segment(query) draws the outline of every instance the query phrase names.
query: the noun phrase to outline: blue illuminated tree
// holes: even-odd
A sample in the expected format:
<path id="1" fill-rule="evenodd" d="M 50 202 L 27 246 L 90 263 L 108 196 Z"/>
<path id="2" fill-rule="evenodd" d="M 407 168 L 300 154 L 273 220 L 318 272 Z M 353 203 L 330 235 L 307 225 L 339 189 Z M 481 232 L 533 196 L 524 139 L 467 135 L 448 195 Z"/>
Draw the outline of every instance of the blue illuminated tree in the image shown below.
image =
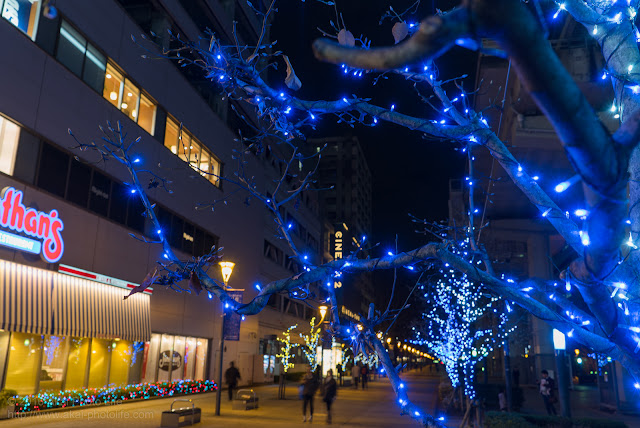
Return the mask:
<path id="1" fill-rule="evenodd" d="M 437 271 L 419 286 L 423 299 L 424 309 L 421 320 L 414 325 L 415 336 L 411 343 L 426 347 L 433 356 L 443 362 L 448 376 L 454 388 L 461 387 L 465 396 L 472 400 L 476 398 L 474 379 L 476 365 L 487 357 L 494 348 L 500 346 L 507 335 L 507 312 L 511 311 L 509 304 L 500 298 L 489 295 L 482 285 L 470 279 L 467 275 L 452 268 L 448 263 L 436 267 Z M 461 248 L 449 250 L 467 260 L 469 252 L 465 251 L 469 240 L 462 242 Z"/>
<path id="2" fill-rule="evenodd" d="M 333 100 L 304 100 L 293 93 L 302 86 L 291 59 L 263 39 L 276 5 L 274 0 L 266 11 L 254 10 L 266 23 L 256 45 L 224 44 L 214 33 L 205 41 L 190 42 L 174 36 L 180 48 L 160 53 L 150 46 L 151 55 L 168 57 L 185 66 L 200 67 L 204 75 L 218 86 L 226 97 L 247 102 L 258 120 L 246 120 L 252 135 L 241 134 L 237 174 L 219 177 L 239 186 L 272 212 L 282 238 L 293 247 L 294 257 L 304 268 L 303 273 L 263 285 L 253 300 L 243 305 L 230 298 L 221 283 L 205 273 L 219 250 L 195 260 L 182 261 L 173 253 L 137 174 L 151 174 L 156 187 L 167 187 L 169 183 L 137 162 L 133 147 L 119 127 L 108 128 L 104 143 L 79 144 L 121 161 L 132 174 L 131 188 L 140 195 L 147 216 L 158 231 L 157 243 L 163 246 L 165 258 L 160 271 L 151 273 L 134 293 L 156 283 L 183 290 L 179 283 L 186 279 L 194 291 L 206 290 L 221 299 L 230 309 L 246 316 L 260 312 L 274 293 L 286 293 L 292 298 L 309 299 L 308 283 L 330 284 L 325 289 L 333 316 L 332 333 L 354 343 L 354 354 L 376 352 L 387 373 L 403 411 L 426 426 L 440 426 L 440 422 L 410 402 L 405 388 L 376 332 L 376 327 L 394 318 L 397 310 L 376 311 L 372 306 L 362 321 L 362 331 L 340 323 L 331 279 L 375 270 L 404 268 L 419 272 L 435 261 L 449 267 L 463 283 L 481 284 L 486 290 L 518 305 L 595 352 L 619 361 L 640 381 L 640 279 L 637 241 L 640 230 L 640 163 L 637 146 L 640 139 L 640 33 L 636 25 L 638 0 L 565 0 L 548 17 L 540 10 L 538 1 L 504 0 L 462 0 L 460 6 L 412 25 L 407 19 L 416 9 L 385 15 L 395 21 L 393 35 L 397 43 L 394 47 L 372 48 L 367 38 L 353 36 L 343 24 L 334 24 L 336 42 L 322 38 L 312 45 L 317 58 L 337 65 L 344 74 L 375 77 L 391 74 L 404 78 L 412 87 L 430 89 L 435 97 L 424 98 L 438 113 L 438 119 L 411 116 L 354 95 Z M 479 257 L 472 262 L 452 249 L 456 246 L 446 237 L 413 250 L 388 254 L 379 258 L 358 258 L 356 254 L 321 265 L 313 265 L 295 247 L 279 209 L 313 188 L 312 174 L 297 174 L 291 186 L 286 171 L 273 194 L 266 194 L 254 178 L 244 175 L 244 159 L 276 146 L 288 148 L 290 155 L 283 163 L 285 171 L 301 162 L 316 162 L 318 157 L 306 158 L 297 148 L 306 130 L 315 128 L 328 116 L 351 125 L 376 126 L 385 121 L 414 130 L 417 135 L 451 141 L 464 147 L 486 148 L 515 184 L 576 253 L 574 260 L 555 282 L 532 278 L 521 281 L 506 280 L 493 273 L 489 256 L 475 241 L 481 225 L 469 210 L 467 237 L 472 251 Z M 494 132 L 480 112 L 474 111 L 460 78 L 448 79 L 439 75 L 433 61 L 456 45 L 509 59 L 521 82 L 552 124 L 577 175 L 555 186 L 558 193 L 581 181 L 585 196 L 579 217 L 568 216 Z M 567 13 L 586 28 L 599 45 L 606 62 L 601 78 L 610 81 L 616 97 L 611 112 L 620 124 L 618 131 L 609 133 L 546 39 L 545 19 L 559 19 Z M 265 62 L 286 66 L 285 91 L 281 83 L 267 81 Z M 577 291 L 575 296 L 545 292 L 556 282 Z M 497 48 L 486 48 L 484 39 L 496 41 Z"/>

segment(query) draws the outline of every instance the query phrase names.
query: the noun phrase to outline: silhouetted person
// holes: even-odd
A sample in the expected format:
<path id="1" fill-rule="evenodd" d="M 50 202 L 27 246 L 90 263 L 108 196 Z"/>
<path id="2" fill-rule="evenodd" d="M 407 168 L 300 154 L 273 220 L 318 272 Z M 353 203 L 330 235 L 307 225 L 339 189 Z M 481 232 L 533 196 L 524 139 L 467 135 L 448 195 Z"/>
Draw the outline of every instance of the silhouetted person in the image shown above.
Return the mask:
<path id="1" fill-rule="evenodd" d="M 520 373 L 519 369 L 517 368 L 518 367 L 514 368 L 512 373 L 513 375 L 513 379 L 514 385 L 515 387 L 519 387 Z"/>
<path id="2" fill-rule="evenodd" d="M 225 380 L 228 385 L 228 391 L 229 401 L 233 400 L 233 389 L 237 387 L 238 379 L 242 379 L 238 370 L 234 365 L 234 362 L 231 362 L 229 368 L 225 372 Z"/>
<path id="3" fill-rule="evenodd" d="M 307 421 L 306 413 L 307 405 L 308 403 L 310 408 L 310 413 L 309 422 L 312 422 L 313 415 L 314 409 L 313 397 L 317 389 L 318 384 L 314 375 L 309 367 L 302 381 L 303 391 L 302 389 L 303 403 L 303 422 Z"/>
<path id="4" fill-rule="evenodd" d="M 323 391 L 323 400 L 326 404 L 327 408 L 327 423 L 330 424 L 332 423 L 332 417 L 331 408 L 332 404 L 335 400 L 337 393 L 337 385 L 335 380 L 333 377 L 333 372 L 330 368 L 327 373 L 327 376 L 324 382 Z"/>
<path id="5" fill-rule="evenodd" d="M 355 389 L 358 389 L 358 385 L 360 374 L 360 367 L 358 364 L 354 364 L 351 370 L 352 378 L 354 383 Z"/>
<path id="6" fill-rule="evenodd" d="M 556 409 L 553 405 L 555 399 L 553 391 L 555 383 L 553 379 L 549 377 L 547 369 L 541 371 L 542 378 L 539 382 L 540 388 L 540 393 L 543 399 L 546 410 L 549 415 L 557 415 Z"/>

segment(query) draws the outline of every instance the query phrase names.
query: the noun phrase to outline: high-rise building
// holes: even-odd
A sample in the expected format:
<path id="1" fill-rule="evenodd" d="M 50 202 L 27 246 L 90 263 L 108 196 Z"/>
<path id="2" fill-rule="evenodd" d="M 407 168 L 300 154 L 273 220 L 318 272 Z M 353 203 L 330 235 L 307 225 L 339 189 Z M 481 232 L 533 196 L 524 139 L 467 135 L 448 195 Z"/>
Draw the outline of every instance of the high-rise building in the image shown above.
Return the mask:
<path id="1" fill-rule="evenodd" d="M 318 169 L 318 187 L 322 189 L 319 193 L 321 210 L 327 221 L 333 224 L 333 232 L 329 245 L 334 258 L 344 258 L 355 252 L 361 257 L 365 257 L 366 238 L 370 236 L 372 225 L 372 177 L 362 148 L 356 136 L 345 136 L 306 140 L 310 146 L 322 151 L 322 157 Z M 374 302 L 374 295 L 371 274 L 363 274 L 335 282 L 339 298 L 346 305 L 345 314 L 349 307 L 352 312 L 366 313 L 369 303 Z"/>
<path id="2" fill-rule="evenodd" d="M 224 40 L 233 40 L 232 21 L 236 19 L 240 43 L 255 44 L 263 24 L 246 2 L 206 0 L 55 1 L 56 17 L 47 2 L 1 0 L 0 42 L 4 67 L 0 67 L 0 182 L 2 194 L 0 241 L 0 386 L 26 394 L 54 390 L 170 380 L 217 378 L 222 311 L 220 301 L 185 290 L 179 292 L 157 285 L 124 301 L 123 296 L 163 260 L 161 247 L 134 239 L 129 234 L 152 239 L 161 232 L 183 261 L 206 254 L 212 246 L 223 247 L 223 260 L 236 262 L 228 286 L 242 290 L 245 303 L 256 296 L 258 285 L 297 274 L 300 269 L 287 246 L 277 236 L 264 204 L 250 203 L 229 183 L 216 176 L 232 177 L 236 163 L 232 158 L 239 127 L 247 129 L 200 71 L 163 58 L 143 59 L 178 45 L 166 32 L 195 41 L 208 27 Z M 241 324 L 238 340 L 225 342 L 224 363 L 235 361 L 244 382 L 267 382 L 278 372 L 276 335 L 317 315 L 315 303 L 275 294 L 260 315 L 248 316 Z M 83 142 L 100 141 L 99 125 L 120 123 L 131 141 L 140 135 L 138 147 L 141 164 L 171 181 L 169 194 L 151 176 L 141 173 L 163 229 L 155 231 L 128 183 L 132 182 L 123 166 L 112 160 L 104 162 L 92 150 L 79 150 L 68 129 Z M 306 251 L 312 263 L 321 262 L 321 227 L 316 193 L 308 191 L 294 207 L 281 209 L 283 214 L 297 225 L 293 234 L 296 245 Z M 274 190 L 268 187 L 280 173 L 280 166 L 266 153 L 250 156 L 245 167 L 267 193 Z M 196 210 L 197 205 L 218 200 L 230 202 Z M 297 369 L 304 370 L 303 355 L 296 355 Z M 219 266 L 212 266 L 210 274 L 220 280 Z M 252 6 L 262 10 L 269 3 L 258 0 Z M 142 33 L 157 45 L 141 39 Z"/>

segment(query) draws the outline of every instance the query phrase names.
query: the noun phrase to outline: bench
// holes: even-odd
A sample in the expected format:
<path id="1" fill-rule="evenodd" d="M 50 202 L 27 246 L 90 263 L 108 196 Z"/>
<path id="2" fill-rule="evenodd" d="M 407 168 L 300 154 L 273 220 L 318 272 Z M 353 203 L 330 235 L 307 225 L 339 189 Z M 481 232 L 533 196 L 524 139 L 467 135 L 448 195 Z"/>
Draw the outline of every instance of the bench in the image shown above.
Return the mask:
<path id="1" fill-rule="evenodd" d="M 232 402 L 232 410 L 246 410 L 255 409 L 259 407 L 259 398 L 253 390 L 246 389 L 242 389 L 237 391 L 235 399 Z"/>
<path id="2" fill-rule="evenodd" d="M 172 403 L 169 411 L 163 411 L 161 419 L 161 427 L 168 427 L 176 428 L 188 425 L 192 425 L 201 421 L 201 409 L 195 407 L 191 400 L 183 399 L 175 399 Z M 191 407 L 184 407 L 177 409 L 173 409 L 174 403 L 179 402 L 187 402 L 191 404 Z"/>
<path id="3" fill-rule="evenodd" d="M 603 411 L 613 414 L 617 412 L 617 408 L 616 406 L 604 403 L 600 403 L 600 410 Z"/>

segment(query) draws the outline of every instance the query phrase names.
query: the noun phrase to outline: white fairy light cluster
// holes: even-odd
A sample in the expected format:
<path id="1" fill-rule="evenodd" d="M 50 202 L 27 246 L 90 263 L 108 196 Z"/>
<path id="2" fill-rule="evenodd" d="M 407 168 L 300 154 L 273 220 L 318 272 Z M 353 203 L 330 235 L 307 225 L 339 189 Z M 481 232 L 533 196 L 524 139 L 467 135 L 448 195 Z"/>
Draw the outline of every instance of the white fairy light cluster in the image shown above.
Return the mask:
<path id="1" fill-rule="evenodd" d="M 500 345 L 509 333 L 515 329 L 506 330 L 507 314 L 503 308 L 510 312 L 510 306 L 499 298 L 483 294 L 481 285 L 470 280 L 467 276 L 444 264 L 440 269 L 438 278 L 431 282 L 420 287 L 421 290 L 428 290 L 423 294 L 427 309 L 423 314 L 423 320 L 420 326 L 414 327 L 415 337 L 412 343 L 429 348 L 433 356 L 441 360 L 454 387 L 462 380 L 465 396 L 475 400 L 474 375 L 476 364 L 486 358 L 496 345 Z M 467 251 L 460 249 L 457 254 L 463 256 Z"/>

